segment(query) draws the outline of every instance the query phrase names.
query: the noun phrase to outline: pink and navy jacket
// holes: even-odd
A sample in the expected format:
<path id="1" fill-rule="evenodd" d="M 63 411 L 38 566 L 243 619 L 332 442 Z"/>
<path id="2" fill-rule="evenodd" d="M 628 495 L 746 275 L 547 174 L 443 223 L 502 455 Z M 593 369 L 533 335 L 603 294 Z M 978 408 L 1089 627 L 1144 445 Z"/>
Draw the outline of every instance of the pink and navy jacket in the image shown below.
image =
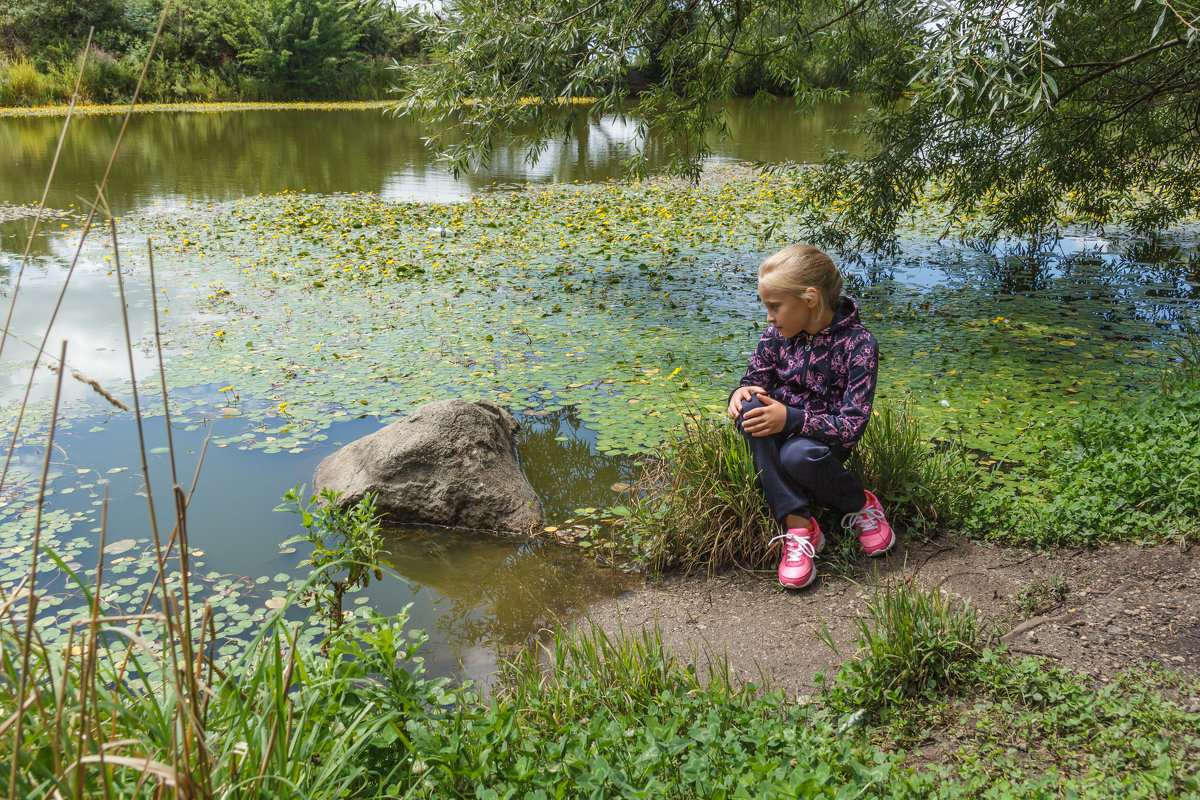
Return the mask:
<path id="1" fill-rule="evenodd" d="M 878 345 L 875 338 L 862 324 L 855 301 L 842 295 L 831 324 L 816 335 L 804 332 L 787 339 L 773 325 L 769 325 L 758 344 L 739 386 L 760 386 L 772 397 L 788 407 L 783 435 L 797 435 L 847 449 L 853 447 L 862 436 L 869 420 L 876 386 L 878 362 Z"/>

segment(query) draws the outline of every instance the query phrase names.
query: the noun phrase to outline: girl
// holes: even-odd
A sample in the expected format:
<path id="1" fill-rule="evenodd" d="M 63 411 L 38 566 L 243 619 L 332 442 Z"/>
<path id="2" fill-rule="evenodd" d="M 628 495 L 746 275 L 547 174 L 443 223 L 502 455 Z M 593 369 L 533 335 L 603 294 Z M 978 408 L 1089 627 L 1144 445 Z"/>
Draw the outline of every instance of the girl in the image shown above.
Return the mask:
<path id="1" fill-rule="evenodd" d="M 813 560 L 824 545 L 824 537 L 810 511 L 810 498 L 844 513 L 842 526 L 857 533 L 864 551 L 870 556 L 882 555 L 892 548 L 896 538 L 877 499 L 844 464 L 868 423 L 876 384 L 878 348 L 875 338 L 862 326 L 854 299 L 841 295 L 843 279 L 830 257 L 819 250 L 807 245 L 792 245 L 767 258 L 759 267 L 758 293 L 766 308 L 768 324 L 738 388 L 731 394 L 728 411 L 749 445 L 769 507 L 785 532 L 770 541 L 783 540 L 783 555 L 777 574 L 784 587 L 803 588 L 817 577 Z"/>

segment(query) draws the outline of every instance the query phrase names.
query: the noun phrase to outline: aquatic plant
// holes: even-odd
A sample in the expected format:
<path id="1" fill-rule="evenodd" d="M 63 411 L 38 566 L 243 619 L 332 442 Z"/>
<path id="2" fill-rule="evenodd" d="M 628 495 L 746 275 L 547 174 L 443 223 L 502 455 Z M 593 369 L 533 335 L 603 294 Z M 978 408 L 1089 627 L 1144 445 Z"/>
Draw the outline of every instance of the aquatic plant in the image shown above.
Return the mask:
<path id="1" fill-rule="evenodd" d="M 343 598 L 349 591 L 368 588 L 372 576 L 379 581 L 383 576 L 379 556 L 382 545 L 380 530 L 382 515 L 375 512 L 375 494 L 368 493 L 352 506 L 344 508 L 339 504 L 337 494 L 328 488 L 304 501 L 304 487 L 298 485 L 285 494 L 284 502 L 275 511 L 289 511 L 300 515 L 305 532 L 285 541 L 282 546 L 287 547 L 303 542 L 312 546 L 312 553 L 300 564 L 312 568 L 304 598 L 328 623 L 330 636 L 339 631 L 344 621 Z"/>

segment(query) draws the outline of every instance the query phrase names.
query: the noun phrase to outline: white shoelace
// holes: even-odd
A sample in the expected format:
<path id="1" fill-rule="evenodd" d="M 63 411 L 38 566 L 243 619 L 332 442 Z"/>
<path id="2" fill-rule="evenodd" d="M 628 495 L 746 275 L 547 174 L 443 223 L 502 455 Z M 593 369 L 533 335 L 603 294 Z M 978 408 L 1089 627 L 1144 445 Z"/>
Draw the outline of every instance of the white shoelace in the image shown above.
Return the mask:
<path id="1" fill-rule="evenodd" d="M 858 528 L 860 532 L 865 533 L 873 532 L 879 528 L 881 523 L 886 521 L 885 515 L 879 508 L 869 507 L 856 512 L 847 513 L 843 517 L 841 523 L 844 529 L 853 529 Z"/>
<path id="2" fill-rule="evenodd" d="M 816 558 L 816 550 L 808 538 L 787 532 L 770 539 L 767 546 L 779 540 L 783 540 L 785 560 L 792 562 L 799 560 L 799 555 L 804 555 L 810 558 Z"/>

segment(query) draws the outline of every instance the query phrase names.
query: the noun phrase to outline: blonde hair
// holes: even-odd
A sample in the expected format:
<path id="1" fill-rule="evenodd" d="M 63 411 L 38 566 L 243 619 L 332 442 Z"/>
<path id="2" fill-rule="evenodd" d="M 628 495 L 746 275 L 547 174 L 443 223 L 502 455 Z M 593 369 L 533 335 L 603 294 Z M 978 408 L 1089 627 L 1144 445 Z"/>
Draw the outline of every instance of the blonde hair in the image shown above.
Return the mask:
<path id="1" fill-rule="evenodd" d="M 830 257 L 820 250 L 810 245 L 799 244 L 786 247 L 765 259 L 759 266 L 758 279 L 760 287 L 801 295 L 810 287 L 817 291 L 822 309 L 836 309 L 840 300 L 843 284 L 842 275 Z"/>

